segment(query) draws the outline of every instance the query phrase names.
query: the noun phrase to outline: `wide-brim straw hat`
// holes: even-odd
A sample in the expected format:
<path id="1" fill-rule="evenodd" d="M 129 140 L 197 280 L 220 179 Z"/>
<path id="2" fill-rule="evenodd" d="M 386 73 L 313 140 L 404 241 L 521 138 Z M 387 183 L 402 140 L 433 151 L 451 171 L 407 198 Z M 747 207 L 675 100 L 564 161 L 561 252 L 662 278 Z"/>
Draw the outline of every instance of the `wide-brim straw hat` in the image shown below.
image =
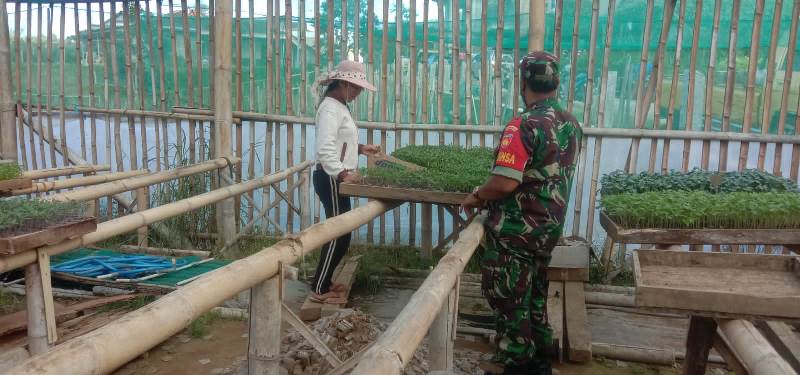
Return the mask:
<path id="1" fill-rule="evenodd" d="M 375 92 L 377 88 L 367 80 L 364 65 L 358 62 L 349 60 L 343 60 L 331 71 L 327 73 L 326 77 L 320 81 L 320 85 L 327 85 L 334 80 L 340 80 L 349 82 L 370 91 Z"/>

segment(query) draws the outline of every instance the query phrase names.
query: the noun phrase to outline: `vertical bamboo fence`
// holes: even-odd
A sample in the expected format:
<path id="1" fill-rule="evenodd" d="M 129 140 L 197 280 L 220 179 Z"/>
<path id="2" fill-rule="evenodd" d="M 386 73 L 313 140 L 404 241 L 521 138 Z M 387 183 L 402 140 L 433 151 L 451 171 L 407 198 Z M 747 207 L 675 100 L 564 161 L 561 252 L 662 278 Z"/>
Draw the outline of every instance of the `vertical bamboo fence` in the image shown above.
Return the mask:
<path id="1" fill-rule="evenodd" d="M 454 144 L 492 147 L 502 126 L 519 110 L 517 60 L 532 46 L 542 45 L 562 60 L 560 98 L 587 130 L 572 196 L 568 233 L 600 241 L 596 212 L 598 177 L 617 168 L 632 171 L 707 168 L 725 170 L 755 167 L 798 180 L 800 144 L 797 140 L 800 82 L 795 76 L 798 1 L 685 0 L 610 2 L 606 11 L 598 0 L 512 1 L 483 0 L 410 2 L 406 0 L 222 1 L 122 1 L 6 1 L 4 25 L 10 86 L 2 110 L 17 101 L 30 116 L 30 121 L 13 120 L 14 137 L 3 120 L 3 141 L 17 146 L 16 157 L 28 170 L 74 164 L 57 150 L 73 150 L 89 163 L 111 165 L 114 172 L 145 168 L 156 171 L 227 155 L 239 158 L 232 181 L 256 178 L 315 157 L 313 145 L 315 98 L 309 86 L 343 57 L 365 62 L 369 79 L 379 87 L 376 93 L 365 92 L 351 107 L 362 128 L 361 141 L 381 144 L 389 152 L 408 144 Z M 453 222 L 446 210 L 425 205 L 405 205 L 359 229 L 358 240 L 380 243 L 426 244 L 447 238 Z M 257 207 L 272 202 L 294 182 L 289 180 L 234 199 L 230 214 L 238 218 L 233 234 L 257 215 Z M 284 230 L 297 230 L 301 221 L 292 207 L 307 198 L 291 192 L 267 215 Z M 230 4 L 231 38 L 212 22 Z M 231 87 L 230 103 L 217 103 L 213 94 L 222 85 Z M 544 10 L 544 23 L 531 29 L 531 6 Z M 213 67 L 231 68 L 229 80 L 218 80 Z M 263 217 L 257 228 L 275 227 Z M 322 216 L 316 201 L 314 218 Z"/>

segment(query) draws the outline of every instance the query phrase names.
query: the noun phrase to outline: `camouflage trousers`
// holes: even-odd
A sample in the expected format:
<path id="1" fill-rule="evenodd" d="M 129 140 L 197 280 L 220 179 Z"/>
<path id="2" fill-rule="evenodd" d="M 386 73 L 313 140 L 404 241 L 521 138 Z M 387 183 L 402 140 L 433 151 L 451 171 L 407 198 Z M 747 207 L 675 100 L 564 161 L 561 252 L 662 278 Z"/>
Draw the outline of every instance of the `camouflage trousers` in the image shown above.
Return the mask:
<path id="1" fill-rule="evenodd" d="M 524 369 L 526 374 L 549 374 L 550 362 L 547 354 L 552 344 L 552 332 L 547 319 L 546 304 L 549 284 L 546 269 L 550 261 L 549 251 L 538 252 L 549 256 L 537 256 L 523 257 L 519 255 L 528 252 L 515 249 L 506 249 L 488 237 L 481 257 L 482 291 L 494 311 L 496 320 L 496 351 L 493 362 L 503 365 L 508 369 Z"/>

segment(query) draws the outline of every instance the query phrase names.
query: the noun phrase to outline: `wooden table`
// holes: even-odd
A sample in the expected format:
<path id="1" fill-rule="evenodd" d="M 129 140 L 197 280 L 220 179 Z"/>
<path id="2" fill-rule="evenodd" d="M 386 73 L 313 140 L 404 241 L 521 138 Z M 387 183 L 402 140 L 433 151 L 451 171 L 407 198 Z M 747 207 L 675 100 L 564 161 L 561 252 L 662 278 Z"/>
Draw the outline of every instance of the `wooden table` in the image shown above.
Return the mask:
<path id="1" fill-rule="evenodd" d="M 715 253 L 655 250 L 636 250 L 633 255 L 637 307 L 658 309 L 683 313 L 691 316 L 686 348 L 686 356 L 683 375 L 704 375 L 710 347 L 715 347 L 725 357 L 726 346 L 718 332 L 718 324 L 731 319 L 751 319 L 800 321 L 800 256 L 769 255 L 740 253 Z M 727 356 L 726 361 L 733 361 L 733 356 Z"/>

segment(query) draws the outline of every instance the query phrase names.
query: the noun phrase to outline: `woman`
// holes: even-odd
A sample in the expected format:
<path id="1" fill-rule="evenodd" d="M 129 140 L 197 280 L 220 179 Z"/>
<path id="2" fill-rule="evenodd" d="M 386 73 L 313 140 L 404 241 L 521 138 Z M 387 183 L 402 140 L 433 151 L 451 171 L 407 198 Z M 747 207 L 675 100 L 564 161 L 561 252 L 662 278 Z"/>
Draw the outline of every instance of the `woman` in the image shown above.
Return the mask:
<path id="1" fill-rule="evenodd" d="M 372 155 L 380 152 L 380 146 L 358 144 L 358 131 L 347 104 L 355 100 L 364 89 L 375 91 L 375 87 L 367 81 L 363 65 L 357 62 L 344 60 L 335 69 L 319 80 L 317 86 L 325 89 L 316 114 L 316 155 L 317 165 L 313 175 L 313 182 L 316 193 L 323 205 L 327 219 L 347 212 L 352 208 L 349 197 L 340 196 L 338 187 L 341 182 L 358 182 L 360 178 L 357 169 L 359 154 Z M 339 304 L 346 303 L 345 294 L 347 290 L 345 285 L 333 284 L 331 280 L 334 271 L 347 251 L 351 237 L 350 233 L 323 245 L 312 288 L 311 300 L 322 303 Z"/>

